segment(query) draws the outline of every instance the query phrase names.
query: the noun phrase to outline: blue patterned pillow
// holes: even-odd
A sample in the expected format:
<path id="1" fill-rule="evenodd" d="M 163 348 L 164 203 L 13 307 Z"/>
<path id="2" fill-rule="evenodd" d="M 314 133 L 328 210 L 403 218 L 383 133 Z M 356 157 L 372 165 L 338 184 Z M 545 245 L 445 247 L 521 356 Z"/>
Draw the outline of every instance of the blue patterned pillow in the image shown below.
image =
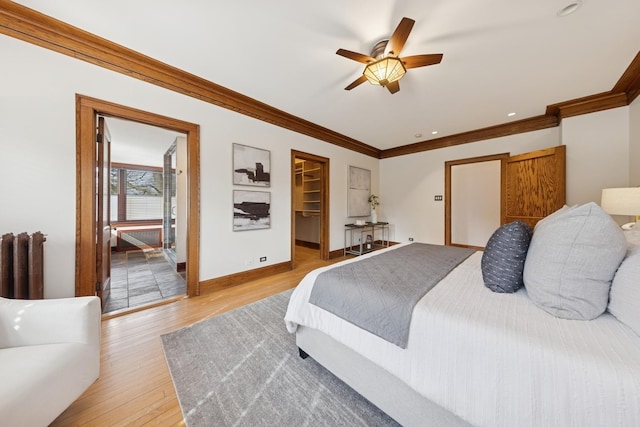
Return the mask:
<path id="1" fill-rule="evenodd" d="M 481 261 L 481 268 L 484 282 L 487 287 L 494 292 L 503 293 L 513 293 L 523 286 L 523 273 L 526 257 L 532 234 L 531 226 L 519 220 L 503 225 L 494 232 L 487 243 Z"/>

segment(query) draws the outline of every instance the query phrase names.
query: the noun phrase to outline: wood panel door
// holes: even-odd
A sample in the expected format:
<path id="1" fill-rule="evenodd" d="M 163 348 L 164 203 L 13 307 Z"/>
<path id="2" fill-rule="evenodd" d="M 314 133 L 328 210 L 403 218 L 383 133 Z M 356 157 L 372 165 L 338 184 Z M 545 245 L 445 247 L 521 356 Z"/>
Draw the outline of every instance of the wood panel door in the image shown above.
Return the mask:
<path id="1" fill-rule="evenodd" d="M 518 220 L 528 223 L 532 228 L 541 219 L 563 206 L 566 200 L 566 185 L 565 174 L 566 146 L 562 145 L 513 156 L 507 153 L 445 162 L 445 244 L 449 245 L 482 248 L 478 243 L 471 245 L 467 242 L 456 241 L 455 224 L 451 219 L 457 217 L 453 211 L 452 201 L 457 197 L 465 197 L 453 193 L 455 188 L 452 184 L 452 168 L 470 164 L 500 160 L 502 165 L 500 184 L 500 225 Z M 466 221 L 477 221 L 472 214 L 462 219 Z M 464 224 L 464 228 L 472 228 L 480 224 Z M 476 191 L 487 191 L 481 186 L 476 186 Z"/>
<path id="2" fill-rule="evenodd" d="M 96 179 L 97 183 L 96 188 L 96 274 L 97 281 L 96 286 L 96 295 L 100 297 L 103 309 L 110 296 L 111 276 L 111 250 L 110 197 L 110 156 L 111 138 L 104 117 L 98 117 L 98 125 L 96 138 L 97 156 Z"/>
<path id="3" fill-rule="evenodd" d="M 505 217 L 503 224 L 518 220 L 528 223 L 532 228 L 541 219 L 559 209 L 566 203 L 566 178 L 565 174 L 566 152 L 566 145 L 558 146 L 510 157 L 507 161 L 506 168 L 506 184 Z"/>

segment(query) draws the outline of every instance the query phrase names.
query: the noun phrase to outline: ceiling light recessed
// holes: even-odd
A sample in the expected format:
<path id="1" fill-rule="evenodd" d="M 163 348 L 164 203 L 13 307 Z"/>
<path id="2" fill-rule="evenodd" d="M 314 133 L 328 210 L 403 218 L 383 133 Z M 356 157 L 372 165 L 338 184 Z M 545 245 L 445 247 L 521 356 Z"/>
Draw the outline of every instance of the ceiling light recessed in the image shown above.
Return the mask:
<path id="1" fill-rule="evenodd" d="M 577 0 L 569 4 L 557 12 L 557 16 L 560 17 L 565 17 L 573 13 L 582 5 L 582 1 L 581 0 Z"/>
<path id="2" fill-rule="evenodd" d="M 433 131 L 431 132 L 433 136 L 434 135 L 438 134 L 438 131 Z"/>
<path id="3" fill-rule="evenodd" d="M 512 117 L 516 115 L 516 114 L 515 112 L 511 112 L 507 114 L 508 117 Z"/>
<path id="4" fill-rule="evenodd" d="M 413 137 L 418 138 L 420 138 L 424 135 L 421 133 L 417 133 L 413 135 L 415 136 Z"/>

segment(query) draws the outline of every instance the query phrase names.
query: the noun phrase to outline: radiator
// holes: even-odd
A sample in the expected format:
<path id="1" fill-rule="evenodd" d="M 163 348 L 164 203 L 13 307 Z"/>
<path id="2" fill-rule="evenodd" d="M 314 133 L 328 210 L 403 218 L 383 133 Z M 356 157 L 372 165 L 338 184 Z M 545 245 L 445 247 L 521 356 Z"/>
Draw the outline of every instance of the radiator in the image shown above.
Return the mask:
<path id="1" fill-rule="evenodd" d="M 43 279 L 43 250 L 46 239 L 40 231 L 32 234 L 22 233 L 15 235 L 11 233 L 4 234 L 0 239 L 0 296 L 7 298 L 24 299 L 40 299 L 44 298 Z"/>
<path id="2" fill-rule="evenodd" d="M 151 248 L 162 248 L 162 228 L 152 228 L 128 229 L 117 229 L 117 242 L 116 251 L 122 251 L 135 250 Z"/>

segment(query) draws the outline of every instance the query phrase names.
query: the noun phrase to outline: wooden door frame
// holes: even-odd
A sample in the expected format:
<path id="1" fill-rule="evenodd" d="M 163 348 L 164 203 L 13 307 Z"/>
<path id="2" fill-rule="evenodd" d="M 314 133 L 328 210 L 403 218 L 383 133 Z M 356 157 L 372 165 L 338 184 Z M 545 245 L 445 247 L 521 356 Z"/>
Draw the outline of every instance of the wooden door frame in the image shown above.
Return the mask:
<path id="1" fill-rule="evenodd" d="M 451 167 L 466 164 L 477 163 L 491 161 L 500 161 L 500 224 L 503 224 L 505 220 L 505 198 L 506 176 L 506 163 L 510 155 L 508 152 L 499 154 L 462 159 L 445 162 L 445 245 L 452 245 L 451 236 Z M 452 244 L 455 246 L 467 246 L 463 245 Z"/>
<path id="2" fill-rule="evenodd" d="M 329 185 L 330 159 L 312 154 L 291 149 L 291 260 L 292 268 L 295 268 L 295 232 L 296 222 L 295 199 L 295 162 L 296 158 L 319 163 L 321 167 L 322 176 L 321 183 L 320 223 L 320 259 L 325 260 L 329 260 L 329 202 L 330 197 Z"/>
<path id="3" fill-rule="evenodd" d="M 95 172 L 96 162 L 95 135 L 97 123 L 96 116 L 112 117 L 159 127 L 187 134 L 187 258 L 186 281 L 188 296 L 196 296 L 200 294 L 199 284 L 200 196 L 199 125 L 186 122 L 82 95 L 76 93 L 76 245 L 75 268 L 75 296 L 95 295 L 96 271 L 96 222 L 95 218 L 96 204 L 94 194 L 96 186 L 96 176 Z"/>

